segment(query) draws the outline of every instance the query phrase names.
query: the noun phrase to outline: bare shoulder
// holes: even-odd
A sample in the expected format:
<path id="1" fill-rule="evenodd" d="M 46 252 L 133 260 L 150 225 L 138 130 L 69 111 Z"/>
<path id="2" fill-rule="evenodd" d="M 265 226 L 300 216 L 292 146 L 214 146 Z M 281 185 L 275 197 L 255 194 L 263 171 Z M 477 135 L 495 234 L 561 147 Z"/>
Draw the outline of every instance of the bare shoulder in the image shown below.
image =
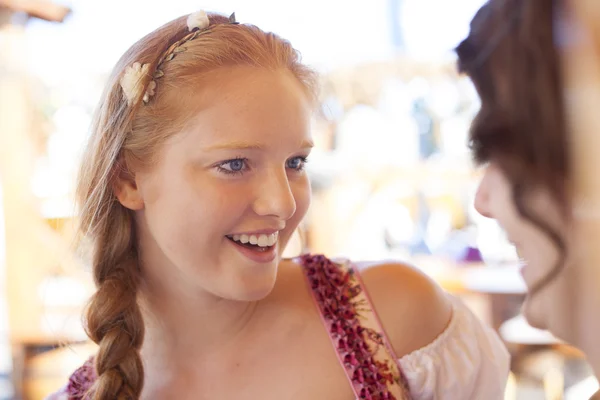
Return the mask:
<path id="1" fill-rule="evenodd" d="M 433 281 L 426 275 L 415 268 L 405 264 L 391 262 L 387 263 L 372 264 L 361 270 L 360 274 L 376 311 L 398 357 L 404 356 L 429 344 L 442 333 L 449 323 L 452 316 L 452 307 L 446 293 Z"/>

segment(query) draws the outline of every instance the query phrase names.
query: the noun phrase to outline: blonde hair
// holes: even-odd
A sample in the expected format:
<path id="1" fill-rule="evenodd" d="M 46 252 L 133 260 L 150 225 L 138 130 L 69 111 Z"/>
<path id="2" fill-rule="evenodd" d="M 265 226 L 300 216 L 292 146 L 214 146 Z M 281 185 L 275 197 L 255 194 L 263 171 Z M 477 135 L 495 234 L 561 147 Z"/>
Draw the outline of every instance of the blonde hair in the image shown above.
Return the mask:
<path id="1" fill-rule="evenodd" d="M 315 74 L 301 63 L 298 53 L 288 43 L 272 33 L 266 33 L 254 26 L 229 24 L 227 17 L 211 14 L 211 32 L 186 43 L 185 50 L 160 68 L 165 73 L 161 78 L 152 101 L 145 105 L 140 97 L 129 105 L 119 82 L 126 68 L 135 62 L 150 63 L 149 73 L 140 82 L 144 89 L 151 83 L 153 72 L 161 55 L 175 42 L 188 34 L 185 16 L 168 23 L 140 40 L 129 49 L 118 62 L 109 80 L 93 122 L 91 135 L 81 168 L 78 182 L 77 195 L 80 206 L 80 233 L 91 240 L 93 273 L 97 289 L 86 310 L 85 323 L 88 336 L 100 346 L 94 362 L 98 377 L 89 394 L 92 399 L 138 399 L 142 391 L 144 372 L 139 352 L 142 345 L 144 334 L 144 322 L 137 300 L 137 290 L 142 277 L 136 247 L 136 236 L 133 212 L 120 204 L 113 191 L 117 177 L 132 177 L 132 165 L 149 165 L 153 162 L 159 146 L 185 124 L 187 110 L 178 99 L 188 87 L 197 90 L 209 73 L 223 67 L 242 65 L 273 70 L 286 69 L 295 76 L 311 99 L 315 100 L 317 84 Z"/>

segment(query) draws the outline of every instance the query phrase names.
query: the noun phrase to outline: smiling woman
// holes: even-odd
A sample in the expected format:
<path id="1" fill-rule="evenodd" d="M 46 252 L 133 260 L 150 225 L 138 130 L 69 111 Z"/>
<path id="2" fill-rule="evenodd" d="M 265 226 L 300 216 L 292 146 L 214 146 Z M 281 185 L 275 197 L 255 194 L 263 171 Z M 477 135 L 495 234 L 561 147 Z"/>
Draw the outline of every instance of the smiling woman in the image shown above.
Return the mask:
<path id="1" fill-rule="evenodd" d="M 360 276 L 352 264 L 311 255 L 286 260 L 281 255 L 310 205 L 311 187 L 304 167 L 312 149 L 311 118 L 316 105 L 316 75 L 301 63 L 295 50 L 283 39 L 231 18 L 199 12 L 170 22 L 133 46 L 116 66 L 98 110 L 79 183 L 82 230 L 94 243 L 93 266 L 97 289 L 85 316 L 89 337 L 100 346 L 97 355 L 73 374 L 68 385 L 52 398 L 135 399 L 355 399 L 501 399 L 508 370 L 508 357 L 498 337 L 481 323 L 462 305 L 417 271 L 402 264 L 375 265 Z"/>
<path id="2" fill-rule="evenodd" d="M 481 214 L 496 219 L 516 246 L 525 263 L 522 273 L 528 289 L 524 310 L 527 320 L 536 327 L 549 330 L 559 338 L 575 345 L 584 351 L 597 376 L 600 376 L 600 353 L 598 309 L 600 305 L 597 206 L 600 193 L 597 174 L 598 150 L 600 63 L 598 56 L 600 3 L 593 1 L 576 2 L 552 0 L 521 1 L 517 0 L 489 0 L 472 20 L 470 34 L 457 48 L 460 69 L 470 76 L 481 98 L 481 107 L 471 129 L 472 148 L 476 159 L 485 164 L 485 171 L 474 203 Z"/>
<path id="3" fill-rule="evenodd" d="M 187 282 L 190 292 L 201 281 L 212 295 L 239 300 L 253 300 L 264 297 L 274 286 L 277 260 L 276 256 L 285 245 L 305 214 L 309 204 L 309 187 L 303 161 L 309 152 L 311 104 L 298 80 L 288 70 L 271 71 L 251 66 L 230 66 L 206 75 L 198 84 L 204 87 L 200 94 L 178 91 L 178 96 L 186 98 L 185 103 L 200 109 L 179 133 L 166 139 L 161 157 L 152 167 L 136 171 L 134 180 L 119 180 L 115 195 L 128 209 L 143 212 L 143 225 L 138 230 L 138 239 L 142 250 L 139 256 L 148 260 L 144 265 L 145 284 L 155 287 L 151 282 L 161 282 L 159 291 L 174 292 L 181 289 L 180 282 Z M 275 238 L 276 233 L 278 240 L 268 247 L 260 246 L 258 241 L 265 242 Z M 175 287 L 163 288 L 167 272 Z M 203 104 L 205 99 L 210 99 L 210 105 Z M 203 82 L 219 82 L 212 86 Z M 239 241 L 229 240 L 238 235 Z M 257 264 L 248 269 L 248 263 Z"/>

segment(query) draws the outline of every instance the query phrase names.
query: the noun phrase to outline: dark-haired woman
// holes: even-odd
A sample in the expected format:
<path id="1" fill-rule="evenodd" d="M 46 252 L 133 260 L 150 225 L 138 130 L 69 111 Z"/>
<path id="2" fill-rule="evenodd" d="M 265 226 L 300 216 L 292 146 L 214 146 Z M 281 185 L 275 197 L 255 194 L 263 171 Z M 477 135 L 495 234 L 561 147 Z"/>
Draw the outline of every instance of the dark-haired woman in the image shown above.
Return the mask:
<path id="1" fill-rule="evenodd" d="M 600 116 L 600 85 L 599 38 L 600 19 L 575 19 L 575 14 L 581 16 L 600 15 L 600 2 L 594 1 L 565 3 L 549 0 L 490 0 L 481 8 L 472 21 L 469 36 L 456 48 L 460 70 L 470 76 L 481 99 L 481 108 L 472 125 L 471 144 L 475 159 L 486 169 L 475 199 L 476 209 L 483 215 L 497 220 L 525 263 L 522 274 L 528 287 L 528 294 L 524 307 L 525 316 L 533 326 L 544 329 L 584 350 L 597 376 L 600 371 L 600 247 L 597 243 L 600 236 L 600 176 L 597 172 L 600 143 Z M 577 7 L 567 11 L 565 5 Z"/>

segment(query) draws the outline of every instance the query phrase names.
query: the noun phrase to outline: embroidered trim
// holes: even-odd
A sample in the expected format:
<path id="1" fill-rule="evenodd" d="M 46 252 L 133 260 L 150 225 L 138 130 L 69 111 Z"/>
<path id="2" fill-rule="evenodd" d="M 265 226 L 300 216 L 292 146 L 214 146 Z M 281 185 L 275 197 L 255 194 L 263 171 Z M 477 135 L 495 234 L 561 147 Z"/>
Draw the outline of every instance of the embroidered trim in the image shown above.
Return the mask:
<path id="1" fill-rule="evenodd" d="M 408 384 L 388 343 L 361 283 L 352 266 L 348 264 L 337 264 L 320 255 L 303 255 L 300 259 L 311 290 L 338 356 L 352 385 L 356 396 L 361 400 L 410 400 Z M 379 331 L 372 327 L 377 327 Z"/>

